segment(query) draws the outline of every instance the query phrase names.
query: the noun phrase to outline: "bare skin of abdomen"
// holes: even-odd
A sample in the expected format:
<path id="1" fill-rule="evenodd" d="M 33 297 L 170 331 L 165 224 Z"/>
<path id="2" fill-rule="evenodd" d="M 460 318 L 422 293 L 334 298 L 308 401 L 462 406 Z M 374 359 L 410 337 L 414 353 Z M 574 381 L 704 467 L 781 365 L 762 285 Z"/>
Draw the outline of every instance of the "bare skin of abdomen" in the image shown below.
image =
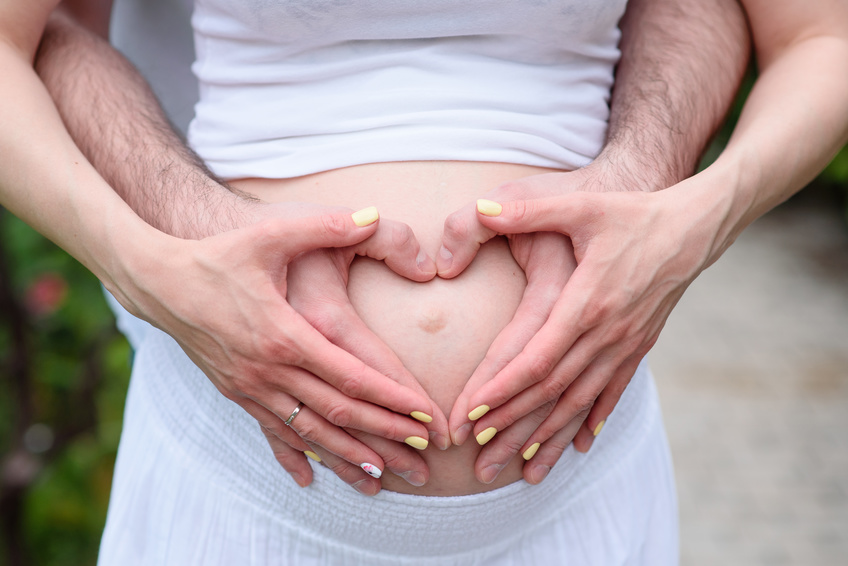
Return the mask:
<path id="1" fill-rule="evenodd" d="M 447 416 L 460 392 L 499 331 L 511 320 L 527 283 L 522 270 L 515 262 L 504 238 L 497 238 L 483 246 L 471 266 L 453 280 L 437 278 L 427 283 L 416 283 L 396 275 L 382 262 L 358 257 L 351 267 L 348 291 L 352 302 L 365 323 L 392 349 Z M 243 179 L 230 184 L 268 202 L 296 201 L 348 207 L 355 210 L 376 205 L 382 218 L 408 223 L 425 251 L 435 258 L 441 244 L 441 235 L 446 217 L 506 181 L 551 170 L 519 165 L 469 162 L 402 162 L 362 165 L 291 179 Z M 381 480 L 384 489 L 423 495 L 461 495 L 491 490 L 521 479 L 523 459 L 515 457 L 492 484 L 481 484 L 474 475 L 474 462 L 481 449 L 472 438 L 462 446 L 441 451 L 432 446 L 420 453 L 430 468 L 430 480 L 424 487 L 415 487 L 387 471 Z"/>

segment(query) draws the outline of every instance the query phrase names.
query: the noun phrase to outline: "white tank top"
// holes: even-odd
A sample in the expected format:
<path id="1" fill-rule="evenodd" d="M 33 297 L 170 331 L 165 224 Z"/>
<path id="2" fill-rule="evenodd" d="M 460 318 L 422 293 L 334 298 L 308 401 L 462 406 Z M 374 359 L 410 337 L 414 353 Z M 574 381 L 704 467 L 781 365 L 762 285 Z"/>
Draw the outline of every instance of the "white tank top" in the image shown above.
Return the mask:
<path id="1" fill-rule="evenodd" d="M 191 144 L 216 174 L 225 179 L 248 177 L 286 178 L 364 163 L 417 160 L 491 161 L 570 169 L 587 165 L 601 149 L 606 132 L 609 94 L 619 53 L 617 23 L 625 9 L 626 0 L 278 0 L 197 0 L 193 19 L 197 56 L 194 70 L 200 82 L 200 101 L 188 133 Z"/>

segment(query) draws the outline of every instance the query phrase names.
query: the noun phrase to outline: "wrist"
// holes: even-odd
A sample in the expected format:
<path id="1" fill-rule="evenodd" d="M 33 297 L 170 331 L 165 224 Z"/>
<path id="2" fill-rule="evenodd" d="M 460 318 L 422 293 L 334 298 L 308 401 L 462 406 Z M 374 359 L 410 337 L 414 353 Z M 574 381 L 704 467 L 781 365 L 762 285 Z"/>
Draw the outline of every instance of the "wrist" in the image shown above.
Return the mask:
<path id="1" fill-rule="evenodd" d="M 592 181 L 587 183 L 588 190 L 599 191 L 626 191 L 653 192 L 665 189 L 677 183 L 687 176 L 673 168 L 672 163 L 655 163 L 633 149 L 627 151 L 619 148 L 618 144 L 610 143 L 602 151 L 593 162 L 583 169 Z"/>

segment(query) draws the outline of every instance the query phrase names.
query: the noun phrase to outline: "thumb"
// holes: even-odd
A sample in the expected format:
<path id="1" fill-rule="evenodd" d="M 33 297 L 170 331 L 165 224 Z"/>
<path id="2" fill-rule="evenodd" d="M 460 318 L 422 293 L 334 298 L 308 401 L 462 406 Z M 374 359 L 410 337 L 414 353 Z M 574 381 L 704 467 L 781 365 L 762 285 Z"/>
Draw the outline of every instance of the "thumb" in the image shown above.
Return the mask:
<path id="1" fill-rule="evenodd" d="M 444 226 L 442 238 L 442 246 L 436 259 L 438 273 L 440 277 L 448 279 L 458 276 L 472 261 L 483 244 L 498 234 L 488 227 L 478 222 L 473 202 L 469 204 L 447 217 Z"/>
<path id="2" fill-rule="evenodd" d="M 290 258 L 302 253 L 321 248 L 345 247 L 357 244 L 375 233 L 379 216 L 376 207 L 369 207 L 353 213 L 337 212 L 292 219 L 280 219 L 263 223 L 264 227 L 263 234 L 268 244 L 279 247 L 281 242 Z"/>
<path id="3" fill-rule="evenodd" d="M 582 193 L 576 192 L 547 198 L 509 201 L 501 203 L 484 199 L 477 200 L 477 212 L 480 223 L 500 234 L 511 234 L 537 232 L 557 232 L 571 236 L 572 232 L 593 222 L 600 210 L 591 193 Z"/>

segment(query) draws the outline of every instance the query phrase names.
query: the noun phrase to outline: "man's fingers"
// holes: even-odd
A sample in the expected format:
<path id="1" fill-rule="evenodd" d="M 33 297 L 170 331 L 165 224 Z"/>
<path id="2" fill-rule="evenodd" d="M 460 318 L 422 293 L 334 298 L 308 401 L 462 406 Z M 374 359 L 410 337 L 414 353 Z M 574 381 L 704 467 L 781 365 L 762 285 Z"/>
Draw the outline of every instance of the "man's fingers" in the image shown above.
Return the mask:
<path id="1" fill-rule="evenodd" d="M 289 474 L 296 483 L 302 487 L 308 486 L 312 480 L 312 471 L 303 452 L 310 447 L 293 431 L 280 427 L 280 421 L 275 414 L 258 404 L 248 399 L 244 399 L 240 404 L 245 411 L 258 421 L 261 430 L 267 440 L 276 459 Z"/>
<path id="2" fill-rule="evenodd" d="M 442 238 L 442 246 L 436 258 L 436 263 L 439 276 L 443 278 L 453 278 L 460 274 L 472 261 L 483 244 L 498 234 L 478 221 L 474 203 L 470 203 L 446 218 Z"/>
<path id="3" fill-rule="evenodd" d="M 609 382 L 598 397 L 589 415 L 574 440 L 575 448 L 581 452 L 588 452 L 595 438 L 600 434 L 607 419 L 614 409 L 632 378 L 643 356 L 637 354 L 626 359 L 624 363 L 616 370 Z"/>
<path id="4" fill-rule="evenodd" d="M 296 483 L 302 487 L 306 487 L 312 482 L 312 470 L 307 461 L 304 451 L 311 450 L 307 445 L 301 450 L 295 449 L 275 435 L 273 432 L 259 425 L 268 442 L 276 459 L 289 474 Z"/>
<path id="5" fill-rule="evenodd" d="M 436 274 L 436 261 L 422 250 L 419 242 L 411 228 L 406 224 L 392 220 L 382 219 L 376 232 L 369 238 L 353 247 L 356 254 L 384 261 L 388 267 L 400 275 L 414 281 L 422 282 L 431 280 Z"/>
<path id="6" fill-rule="evenodd" d="M 571 443 L 573 438 L 583 423 L 583 419 L 578 417 L 573 420 L 545 442 L 541 444 L 534 454 L 524 465 L 524 477 L 527 482 L 533 485 L 541 483 L 561 457 L 563 453 Z"/>

